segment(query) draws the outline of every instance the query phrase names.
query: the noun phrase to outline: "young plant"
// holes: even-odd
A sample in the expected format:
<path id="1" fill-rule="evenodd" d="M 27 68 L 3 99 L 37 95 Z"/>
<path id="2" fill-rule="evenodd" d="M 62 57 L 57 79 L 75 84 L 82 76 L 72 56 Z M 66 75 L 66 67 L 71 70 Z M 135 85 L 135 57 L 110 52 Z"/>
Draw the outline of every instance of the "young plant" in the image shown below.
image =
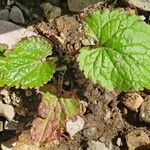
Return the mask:
<path id="1" fill-rule="evenodd" d="M 10 51 L 6 50 L 6 45 L 0 43 L 0 50 L 3 55 L 0 58 L 0 86 L 6 85 L 10 86 L 15 86 L 23 88 L 33 88 L 40 87 L 45 83 L 52 78 L 53 74 L 55 71 L 55 62 L 53 58 L 49 57 L 52 53 L 52 48 L 50 44 L 45 40 L 41 38 L 37 37 L 32 37 L 21 41 L 13 47 Z M 66 122 L 72 119 L 76 119 L 77 116 L 82 114 L 83 110 L 82 104 L 77 98 L 71 97 L 65 97 L 58 98 L 54 93 L 54 95 L 50 92 L 43 86 L 43 89 L 47 91 L 43 92 L 41 87 L 42 97 L 40 103 L 38 107 L 38 113 L 39 117 L 38 117 L 33 121 L 31 130 L 30 135 L 35 144 L 41 145 L 45 142 L 55 140 L 60 138 L 64 132 L 66 128 Z M 50 91 L 56 92 L 56 88 L 51 88 Z"/>
<path id="2" fill-rule="evenodd" d="M 85 20 L 87 27 L 85 31 L 86 34 L 96 39 L 97 43 L 98 41 L 99 48 L 95 48 L 91 49 L 87 47 L 82 48 L 79 55 L 77 59 L 80 69 L 84 71 L 85 76 L 91 79 L 94 83 L 98 83 L 110 90 L 127 91 L 137 90 L 141 90 L 144 88 L 150 88 L 150 26 L 143 21 L 137 16 L 132 14 L 132 15 L 124 11 L 118 10 L 109 10 L 107 9 L 102 11 L 98 11 L 87 17 Z"/>
<path id="3" fill-rule="evenodd" d="M 10 86 L 14 86 L 24 88 L 34 88 L 42 86 L 43 84 L 47 82 L 52 78 L 53 74 L 55 71 L 55 63 L 53 58 L 47 58 L 48 55 L 49 57 L 52 53 L 52 48 L 50 44 L 45 40 L 41 38 L 37 37 L 32 37 L 21 41 L 12 48 L 12 50 L 7 51 L 7 50 L 4 52 L 3 57 L 0 58 L 0 85 L 2 86 L 6 85 Z M 4 51 L 4 45 L 0 44 L 0 52 Z"/>
<path id="4" fill-rule="evenodd" d="M 33 121 L 31 130 L 30 134 L 33 141 L 39 145 L 44 143 L 45 142 L 46 142 L 58 139 L 62 136 L 65 130 L 66 122 L 71 119 L 75 119 L 76 117 L 77 116 L 82 114 L 83 112 L 83 106 L 81 102 L 76 98 L 72 97 L 71 98 L 65 97 L 58 98 L 57 96 L 50 93 L 51 92 L 47 92 L 42 95 L 42 99 L 40 105 L 38 109 L 38 115 L 41 117 L 38 117 Z"/>

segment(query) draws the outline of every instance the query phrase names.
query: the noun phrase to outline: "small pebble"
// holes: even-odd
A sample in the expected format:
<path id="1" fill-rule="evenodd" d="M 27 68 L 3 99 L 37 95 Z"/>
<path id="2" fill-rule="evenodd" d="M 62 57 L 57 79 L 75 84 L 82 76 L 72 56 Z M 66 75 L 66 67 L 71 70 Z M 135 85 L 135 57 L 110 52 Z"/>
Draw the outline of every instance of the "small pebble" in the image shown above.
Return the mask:
<path id="1" fill-rule="evenodd" d="M 0 103 L 0 116 L 6 117 L 5 118 L 9 121 L 11 121 L 15 115 L 15 113 L 14 108 L 10 105 L 1 103 L 3 102 L 1 100 Z"/>
<path id="2" fill-rule="evenodd" d="M 121 138 L 118 138 L 116 142 L 116 144 L 120 147 L 122 145 L 122 141 Z"/>
<path id="3" fill-rule="evenodd" d="M 81 41 L 84 46 L 86 46 L 90 45 L 90 43 L 88 39 L 84 39 Z"/>
<path id="4" fill-rule="evenodd" d="M 21 101 L 20 97 L 17 96 L 15 92 L 14 91 L 11 95 L 11 104 L 13 104 L 15 106 L 19 106 L 20 101 Z"/>
<path id="5" fill-rule="evenodd" d="M 13 121 L 8 122 L 10 121 L 5 121 L 4 125 L 4 129 L 7 130 L 15 130 L 19 133 L 21 133 L 23 131 L 24 127 L 24 123 L 22 122 L 20 122 L 12 120 Z"/>
<path id="6" fill-rule="evenodd" d="M 22 12 L 21 9 L 17 8 L 19 7 L 13 6 L 10 11 L 10 13 L 9 18 L 16 23 L 25 24 L 25 20 Z"/>
<path id="7" fill-rule="evenodd" d="M 13 138 L 5 142 L 1 143 L 1 149 L 4 150 L 13 150 L 16 145 L 17 139 L 18 138 Z"/>
<path id="8" fill-rule="evenodd" d="M 125 136 L 127 145 L 128 146 L 128 150 L 135 150 L 141 147 L 148 146 L 149 143 L 150 145 L 150 141 L 149 137 L 144 131 L 140 130 L 135 130 L 129 133 Z"/>
<path id="9" fill-rule="evenodd" d="M 74 43 L 73 46 L 75 50 L 79 50 L 81 47 L 80 43 Z"/>
<path id="10" fill-rule="evenodd" d="M 0 132 L 4 131 L 3 130 L 3 121 L 0 120 Z"/>
<path id="11" fill-rule="evenodd" d="M 0 92 L 0 93 L 4 98 L 3 99 L 4 103 L 9 104 L 11 103 L 11 100 L 9 94 L 9 89 L 2 89 Z"/>
<path id="12" fill-rule="evenodd" d="M 142 21 L 146 20 L 146 17 L 144 15 L 140 15 L 142 16 L 139 16 L 141 20 L 144 20 Z"/>
<path id="13" fill-rule="evenodd" d="M 48 21 L 50 21 L 55 18 L 61 15 L 61 8 L 53 5 L 49 3 L 45 3 L 41 4 L 42 9 L 43 8 L 45 16 Z"/>
<path id="14" fill-rule="evenodd" d="M 101 141 L 96 141 L 92 140 L 88 142 L 88 146 L 87 150 L 112 150 L 112 144 L 109 145 L 109 148 L 106 147 L 104 143 L 99 142 Z"/>
<path id="15" fill-rule="evenodd" d="M 104 118 L 105 121 L 109 120 L 111 117 L 111 111 L 107 110 L 106 109 L 106 114 Z"/>
<path id="16" fill-rule="evenodd" d="M 18 128 L 18 122 L 12 121 L 8 121 L 6 120 L 4 125 L 4 129 L 7 130 L 17 130 Z"/>
<path id="17" fill-rule="evenodd" d="M 133 6 L 141 9 L 145 11 L 150 11 L 150 1 L 148 0 L 126 0 L 129 4 Z"/>
<path id="18" fill-rule="evenodd" d="M 106 138 L 102 136 L 102 137 L 99 138 L 99 139 L 103 144 L 106 140 Z"/>
<path id="19" fill-rule="evenodd" d="M 90 138 L 96 136 L 97 130 L 97 128 L 95 127 L 89 127 L 83 130 L 83 132 L 84 136 L 88 138 Z"/>
<path id="20" fill-rule="evenodd" d="M 1 10 L 0 11 L 0 19 L 3 20 L 9 20 L 9 10 L 7 9 L 3 9 Z"/>
<path id="21" fill-rule="evenodd" d="M 25 91 L 25 95 L 28 97 L 32 96 L 32 91 L 28 89 L 26 90 Z"/>
<path id="22" fill-rule="evenodd" d="M 93 38 L 89 37 L 90 38 L 84 39 L 81 41 L 82 45 L 87 46 L 91 45 L 95 45 L 95 40 Z"/>
<path id="23" fill-rule="evenodd" d="M 124 97 L 121 98 L 121 102 L 128 108 L 133 111 L 136 111 L 141 105 L 144 101 L 142 97 L 137 93 L 128 93 L 122 96 Z"/>
<path id="24" fill-rule="evenodd" d="M 14 0 L 7 0 L 7 6 L 13 5 L 14 4 Z"/>
<path id="25" fill-rule="evenodd" d="M 77 116 L 77 119 L 75 121 L 69 120 L 66 122 L 66 131 L 70 134 L 71 138 L 73 136 L 78 132 L 83 129 L 84 125 L 84 120 L 79 116 Z"/>
<path id="26" fill-rule="evenodd" d="M 141 120 L 145 121 L 146 123 L 150 123 L 150 100 L 146 101 L 141 105 L 140 111 L 140 114 L 139 115 Z"/>

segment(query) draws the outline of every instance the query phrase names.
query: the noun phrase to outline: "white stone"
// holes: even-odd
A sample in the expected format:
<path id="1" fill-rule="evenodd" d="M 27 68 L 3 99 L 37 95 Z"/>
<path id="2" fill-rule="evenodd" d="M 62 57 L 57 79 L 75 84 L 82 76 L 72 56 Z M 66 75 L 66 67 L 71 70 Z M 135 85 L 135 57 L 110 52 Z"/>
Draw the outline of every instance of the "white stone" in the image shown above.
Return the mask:
<path id="1" fill-rule="evenodd" d="M 25 22 L 25 20 L 22 12 L 18 7 L 14 6 L 13 6 L 10 11 L 10 13 L 9 18 L 16 23 L 24 24 Z"/>
<path id="2" fill-rule="evenodd" d="M 66 122 L 66 131 L 71 135 L 69 136 L 73 136 L 78 132 L 83 129 L 84 125 L 84 120 L 79 116 L 76 117 L 78 118 L 74 121 L 70 120 Z"/>
<path id="3" fill-rule="evenodd" d="M 150 11 L 150 1 L 148 0 L 127 0 L 127 1 L 129 4 L 141 9 L 145 11 Z"/>
<path id="4" fill-rule="evenodd" d="M 109 148 L 106 147 L 104 143 L 102 143 L 99 141 L 94 141 L 92 140 L 88 142 L 88 146 L 90 146 L 86 149 L 89 150 L 112 150 L 112 144 L 110 144 Z"/>
<path id="5" fill-rule="evenodd" d="M 1 100 L 0 102 L 0 116 L 6 117 L 5 118 L 9 121 L 11 121 L 15 115 L 15 113 L 14 109 L 11 105 L 3 104 Z"/>
<path id="6" fill-rule="evenodd" d="M 10 22 L 2 20 L 0 20 L 0 43 L 4 43 L 7 44 L 9 49 L 11 49 L 14 44 L 15 44 L 22 39 L 28 37 L 37 35 L 35 33 L 20 26 L 14 24 Z"/>
<path id="7" fill-rule="evenodd" d="M 1 149 L 4 150 L 13 150 L 14 146 L 15 147 L 17 140 L 18 139 L 14 138 L 12 139 L 11 139 L 5 142 L 1 143 Z"/>

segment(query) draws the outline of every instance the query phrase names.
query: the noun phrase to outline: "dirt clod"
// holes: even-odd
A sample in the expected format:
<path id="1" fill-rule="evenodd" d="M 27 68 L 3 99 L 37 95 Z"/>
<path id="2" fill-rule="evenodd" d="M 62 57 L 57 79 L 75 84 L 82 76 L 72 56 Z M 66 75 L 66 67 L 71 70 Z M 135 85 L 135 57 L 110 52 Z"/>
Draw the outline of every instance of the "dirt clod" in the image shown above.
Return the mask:
<path id="1" fill-rule="evenodd" d="M 150 141 L 149 137 L 144 131 L 140 130 L 135 130 L 131 132 L 126 135 L 126 142 L 129 150 L 135 150 L 139 148 L 139 149 L 143 147 L 141 150 L 148 150 L 150 147 Z M 145 149 L 144 148 L 145 147 Z"/>
<path id="2" fill-rule="evenodd" d="M 89 148 L 88 146 L 87 150 L 100 150 L 98 149 L 105 150 L 111 150 L 112 149 L 111 144 L 110 144 L 109 148 L 106 147 L 104 143 L 102 143 L 99 141 L 92 141 L 94 140 L 88 142 L 88 144 Z"/>
<path id="3" fill-rule="evenodd" d="M 139 108 L 144 101 L 142 97 L 137 93 L 126 93 L 128 94 L 124 94 L 121 99 L 121 101 L 125 106 L 131 110 L 135 111 L 136 110 Z"/>
<path id="4" fill-rule="evenodd" d="M 148 101 L 145 101 L 142 105 L 140 109 L 140 114 L 139 115 L 141 119 L 142 120 L 146 122 L 146 123 L 150 123 L 150 100 L 146 100 Z"/>

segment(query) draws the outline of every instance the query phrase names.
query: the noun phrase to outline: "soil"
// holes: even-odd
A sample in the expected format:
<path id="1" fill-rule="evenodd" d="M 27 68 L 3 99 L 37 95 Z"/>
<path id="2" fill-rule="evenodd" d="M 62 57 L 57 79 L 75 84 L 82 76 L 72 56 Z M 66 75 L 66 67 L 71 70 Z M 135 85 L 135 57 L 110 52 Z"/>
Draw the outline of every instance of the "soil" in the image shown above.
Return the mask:
<path id="1" fill-rule="evenodd" d="M 89 80 L 85 78 L 82 72 L 78 69 L 78 65 L 76 61 L 76 56 L 79 52 L 80 48 L 84 46 L 82 41 L 87 38 L 84 33 L 84 26 L 83 18 L 90 13 L 95 11 L 106 7 L 115 8 L 121 8 L 125 9 L 129 11 L 135 11 L 139 15 L 144 15 L 148 24 L 150 22 L 148 21 L 149 13 L 133 8 L 132 8 L 125 3 L 117 1 L 110 1 L 103 4 L 97 4 L 86 9 L 81 13 L 70 13 L 68 7 L 64 8 L 62 7 L 63 11 L 63 15 L 57 18 L 50 23 L 46 22 L 45 17 L 39 5 L 41 4 L 41 0 L 36 1 L 32 0 L 29 4 L 28 0 L 23 1 L 19 0 L 22 4 L 28 7 L 33 8 L 33 13 L 38 13 L 39 17 L 38 20 L 31 16 L 31 17 L 26 16 L 27 24 L 24 26 L 32 25 L 37 33 L 44 37 L 53 43 L 53 56 L 58 57 L 57 66 L 60 69 L 55 74 L 51 81 L 46 85 L 51 84 L 57 87 L 58 95 L 67 92 L 71 92 L 78 96 L 78 98 L 84 101 L 88 104 L 86 111 L 83 116 L 85 123 L 84 129 L 76 134 L 73 139 L 69 137 L 67 133 L 64 133 L 64 137 L 59 141 L 61 144 L 52 146 L 47 149 L 58 150 L 72 150 L 87 149 L 88 145 L 88 141 L 93 140 L 100 141 L 108 146 L 112 143 L 114 150 L 127 150 L 127 144 L 125 138 L 126 134 L 134 130 L 142 130 L 148 135 L 150 135 L 150 125 L 140 120 L 138 111 L 132 111 L 126 108 L 120 101 L 120 96 L 124 93 L 119 93 L 115 91 L 111 92 L 103 88 L 99 85 L 96 85 Z M 32 90 L 30 89 L 26 90 L 11 88 L 8 89 L 10 98 L 14 92 L 15 93 L 15 97 L 19 98 L 19 102 L 15 106 L 13 98 L 11 104 L 15 107 L 16 115 L 14 120 L 19 122 L 18 125 L 17 130 L 5 130 L 0 133 L 0 143 L 8 140 L 15 136 L 17 136 L 22 132 L 27 131 L 31 128 L 31 124 L 33 120 L 37 117 L 37 111 L 38 105 L 40 101 L 40 96 L 37 92 L 37 90 Z M 136 91 L 145 99 L 149 97 L 150 93 L 146 88 L 144 91 Z M 3 0 L 0 5 L 3 8 L 6 4 Z M 122 139 L 121 145 L 118 145 L 118 139 Z M 150 147 L 145 147 L 143 148 L 138 148 L 145 150 L 150 148 Z M 1 117 L 0 120 L 4 122 L 4 117 Z M 96 44 L 94 40 L 90 39 L 91 40 Z"/>

